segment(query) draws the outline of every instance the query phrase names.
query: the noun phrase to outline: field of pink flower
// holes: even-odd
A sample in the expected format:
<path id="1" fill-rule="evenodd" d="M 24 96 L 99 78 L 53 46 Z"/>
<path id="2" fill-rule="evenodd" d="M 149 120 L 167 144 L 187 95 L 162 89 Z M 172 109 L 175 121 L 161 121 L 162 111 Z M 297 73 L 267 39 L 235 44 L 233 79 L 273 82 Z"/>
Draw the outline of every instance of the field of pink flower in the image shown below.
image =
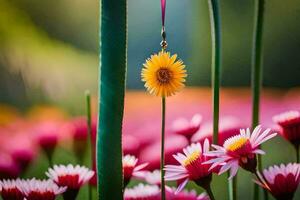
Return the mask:
<path id="1" fill-rule="evenodd" d="M 95 169 L 90 152 L 87 121 L 83 112 L 81 116 L 73 116 L 56 107 L 50 106 L 37 106 L 31 109 L 26 113 L 21 113 L 12 107 L 1 105 L 1 162 L 0 171 L 1 179 L 16 178 L 32 178 L 43 179 L 47 178 L 46 173 L 50 167 L 49 160 L 50 156 L 52 164 L 80 164 Z M 158 107 L 159 101 L 154 97 L 150 97 L 143 92 L 129 91 L 125 97 L 125 107 L 123 133 L 123 149 L 124 155 L 131 155 L 133 158 L 125 158 L 123 165 L 125 182 L 131 187 L 137 183 L 160 184 L 160 174 L 158 170 L 160 166 L 160 121 L 157 117 L 160 111 Z M 166 166 L 179 164 L 173 156 L 181 152 L 190 142 L 199 142 L 203 144 L 205 137 L 211 141 L 212 136 L 210 90 L 206 88 L 187 88 L 177 96 L 168 99 L 168 104 L 166 120 Z M 264 90 L 262 97 L 261 125 L 263 130 L 268 127 L 272 128 L 272 132 L 279 132 L 277 136 L 264 144 L 263 148 L 266 154 L 263 158 L 263 168 L 282 163 L 296 163 L 296 156 L 292 145 L 284 138 L 282 130 L 272 118 L 278 114 L 287 111 L 300 109 L 297 103 L 300 97 L 298 88 L 287 91 L 273 90 Z M 221 92 L 220 133 L 219 145 L 223 143 L 226 139 L 239 133 L 240 129 L 249 127 L 250 121 L 250 102 L 248 89 L 231 89 L 223 88 Z M 223 195 L 227 193 L 226 175 L 213 175 L 212 189 L 215 193 L 216 199 L 221 199 Z M 253 187 L 251 175 L 243 170 L 239 170 L 238 178 L 239 182 L 239 193 L 238 198 L 243 198 L 245 193 Z M 96 120 L 94 115 L 92 122 L 92 149 L 95 149 Z M 79 192 L 78 199 L 85 199 L 88 193 L 88 188 L 86 184 Z M 96 196 L 95 176 L 90 181 L 94 197 Z M 186 188 L 195 189 L 194 183 L 189 183 Z M 132 167 L 142 165 L 139 170 L 133 171 Z M 300 192 L 295 193 L 295 199 L 299 198 Z M 204 191 L 197 189 L 199 194 Z M 171 185 L 176 186 L 173 182 Z M 151 171 L 155 171 L 152 175 Z"/>

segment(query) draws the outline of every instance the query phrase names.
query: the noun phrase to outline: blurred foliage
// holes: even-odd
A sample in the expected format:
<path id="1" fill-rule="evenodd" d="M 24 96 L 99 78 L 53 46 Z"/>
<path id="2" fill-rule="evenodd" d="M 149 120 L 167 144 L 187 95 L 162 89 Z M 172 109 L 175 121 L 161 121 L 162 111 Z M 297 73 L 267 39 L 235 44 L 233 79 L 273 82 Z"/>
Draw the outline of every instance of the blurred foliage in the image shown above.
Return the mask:
<path id="1" fill-rule="evenodd" d="M 98 55 L 98 1 L 92 0 L 62 0 L 58 1 L 46 0 L 0 0 L 0 101 L 12 103 L 21 107 L 25 107 L 36 102 L 53 102 L 58 103 L 72 111 L 76 112 L 84 106 L 77 106 L 82 103 L 84 89 L 89 89 L 95 93 L 97 85 Z M 210 86 L 211 49 L 209 19 L 207 1 L 180 1 L 168 0 L 166 21 L 167 37 L 170 51 L 179 55 L 186 63 L 189 75 L 188 80 L 188 85 L 199 86 Z M 265 51 L 264 85 L 270 87 L 294 87 L 300 85 L 300 61 L 298 57 L 300 50 L 300 26 L 296 25 L 300 18 L 300 2 L 293 0 L 268 0 L 266 6 Z M 244 1 L 241 5 L 240 0 L 227 0 L 221 2 L 223 38 L 223 57 L 222 86 L 250 86 L 251 45 L 252 41 L 253 17 L 253 0 Z M 129 89 L 144 88 L 140 79 L 140 71 L 142 64 L 147 57 L 160 49 L 160 6 L 158 2 L 145 0 L 128 0 L 128 66 L 127 85 Z"/>

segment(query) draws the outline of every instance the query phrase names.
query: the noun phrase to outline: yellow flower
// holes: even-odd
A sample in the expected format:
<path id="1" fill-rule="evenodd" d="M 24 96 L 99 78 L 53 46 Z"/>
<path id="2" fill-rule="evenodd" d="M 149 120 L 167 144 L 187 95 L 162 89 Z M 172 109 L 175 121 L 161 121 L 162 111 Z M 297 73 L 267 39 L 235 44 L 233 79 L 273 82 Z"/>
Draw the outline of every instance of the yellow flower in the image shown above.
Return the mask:
<path id="1" fill-rule="evenodd" d="M 145 82 L 145 86 L 150 93 L 159 96 L 165 97 L 173 95 L 177 92 L 184 87 L 185 77 L 187 76 L 185 66 L 181 60 L 177 60 L 177 54 L 170 56 L 169 52 L 162 51 L 157 54 L 152 55 L 151 58 L 147 59 L 143 69 L 141 73 L 142 81 Z"/>

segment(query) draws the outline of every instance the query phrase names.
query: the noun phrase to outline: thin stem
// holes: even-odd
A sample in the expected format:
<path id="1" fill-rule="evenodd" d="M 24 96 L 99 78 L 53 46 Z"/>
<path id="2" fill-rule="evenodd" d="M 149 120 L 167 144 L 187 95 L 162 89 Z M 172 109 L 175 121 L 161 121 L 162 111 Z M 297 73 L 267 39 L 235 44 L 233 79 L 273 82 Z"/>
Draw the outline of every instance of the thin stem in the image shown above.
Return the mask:
<path id="1" fill-rule="evenodd" d="M 213 143 L 217 144 L 218 142 L 219 119 L 219 97 L 220 79 L 221 57 L 221 20 L 219 8 L 220 7 L 219 2 L 219 0 L 208 0 L 209 5 L 210 17 L 211 27 L 212 49 L 212 84 L 213 92 L 212 90 L 213 96 L 212 95 L 213 101 Z"/>
<path id="2" fill-rule="evenodd" d="M 206 192 L 210 198 L 210 200 L 215 200 L 215 198 L 212 191 L 210 186 L 206 187 L 205 190 Z"/>
<path id="3" fill-rule="evenodd" d="M 298 145 L 296 147 L 295 145 L 296 156 L 296 160 L 298 164 L 299 162 L 299 145 Z"/>
<path id="4" fill-rule="evenodd" d="M 88 133 L 88 137 L 87 139 L 88 143 L 87 145 L 91 152 L 90 153 L 91 162 L 89 163 L 90 167 L 92 167 L 92 163 L 93 157 L 91 156 L 92 154 L 92 147 L 91 143 L 92 139 L 92 133 L 91 112 L 91 99 L 90 92 L 88 91 L 85 92 L 86 100 L 86 111 L 87 121 Z M 88 185 L 88 199 L 91 200 L 92 200 L 92 187 L 89 183 Z"/>
<path id="5" fill-rule="evenodd" d="M 234 177 L 228 181 L 228 186 L 229 200 L 237 200 L 237 176 Z"/>
<path id="6" fill-rule="evenodd" d="M 164 172 L 165 154 L 165 120 L 165 115 L 166 105 L 166 101 L 165 97 L 162 97 L 162 115 L 161 132 L 161 159 L 160 163 L 161 177 L 161 199 L 164 200 L 166 199 L 165 190 L 165 183 Z"/>
<path id="7" fill-rule="evenodd" d="M 253 41 L 252 64 L 252 128 L 254 129 L 259 123 L 260 98 L 261 89 L 262 81 L 262 71 L 263 49 L 263 32 L 264 14 L 264 10 L 265 0 L 256 0 L 255 5 L 255 19 L 254 17 L 255 22 L 254 35 Z M 253 199 L 255 200 L 259 200 L 259 192 L 258 185 L 254 184 L 254 192 Z M 261 159 L 259 155 L 258 157 L 258 165 L 260 171 L 261 169 Z"/>

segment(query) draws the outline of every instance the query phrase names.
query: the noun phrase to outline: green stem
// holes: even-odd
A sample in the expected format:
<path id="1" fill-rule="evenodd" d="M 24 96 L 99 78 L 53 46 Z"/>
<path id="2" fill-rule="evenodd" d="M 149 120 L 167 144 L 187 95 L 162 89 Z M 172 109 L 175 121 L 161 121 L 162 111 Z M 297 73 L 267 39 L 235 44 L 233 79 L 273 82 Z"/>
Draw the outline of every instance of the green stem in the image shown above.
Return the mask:
<path id="1" fill-rule="evenodd" d="M 237 176 L 234 177 L 228 181 L 228 186 L 229 200 L 237 200 Z M 229 177 L 229 174 L 228 175 Z"/>
<path id="2" fill-rule="evenodd" d="M 264 16 L 264 12 L 265 0 L 256 0 L 255 3 L 255 18 L 254 16 L 255 23 L 253 43 L 252 62 L 252 129 L 254 129 L 259 123 L 260 98 L 261 89 L 262 83 L 262 73 L 263 51 L 263 34 Z M 258 200 L 259 198 L 259 192 L 258 185 L 254 183 L 254 193 L 253 198 L 254 200 Z M 260 171 L 261 169 L 261 159 L 259 154 L 258 159 L 258 165 Z"/>
<path id="3" fill-rule="evenodd" d="M 299 162 L 299 145 L 298 145 L 296 147 L 295 145 L 296 156 L 296 160 L 298 164 Z"/>
<path id="4" fill-rule="evenodd" d="M 92 147 L 91 143 L 92 139 L 92 128 L 91 117 L 92 119 L 91 112 L 91 99 L 90 92 L 88 91 L 85 92 L 86 100 L 86 107 L 87 125 L 88 129 L 87 146 L 89 150 L 87 151 L 90 153 L 88 157 L 92 158 L 89 164 L 92 169 L 92 163 L 93 159 L 92 154 Z M 91 184 L 88 184 L 88 199 L 91 200 L 92 200 L 92 188 Z"/>
<path id="5" fill-rule="evenodd" d="M 219 8 L 220 7 L 219 2 L 219 0 L 209 0 L 209 5 L 210 17 L 211 27 L 212 49 L 212 84 L 213 92 L 212 90 L 213 96 L 213 143 L 217 144 L 218 142 L 219 119 L 219 97 L 220 79 L 221 57 L 221 20 Z"/>
<path id="6" fill-rule="evenodd" d="M 219 0 L 208 0 L 210 17 L 211 30 L 212 50 L 212 90 L 213 112 L 213 142 L 214 144 L 218 144 L 219 122 L 219 108 L 220 78 L 220 74 L 222 58 L 221 39 L 221 23 L 220 8 L 220 4 Z M 210 185 L 206 190 L 211 200 L 215 200 L 211 190 Z"/>
<path id="7" fill-rule="evenodd" d="M 99 111 L 98 120 L 97 145 L 97 161 L 98 199 L 104 200 L 108 199 L 113 200 L 123 200 L 122 148 L 122 126 L 124 106 L 125 85 L 127 61 L 127 0 L 101 0 L 100 5 L 100 46 L 99 67 L 100 65 L 99 76 L 99 96 L 98 107 Z"/>
<path id="8" fill-rule="evenodd" d="M 161 132 L 161 159 L 160 163 L 161 177 L 161 199 L 164 200 L 166 199 L 165 188 L 164 170 L 165 156 L 165 121 L 166 103 L 166 98 L 164 97 L 162 97 L 162 115 Z"/>

